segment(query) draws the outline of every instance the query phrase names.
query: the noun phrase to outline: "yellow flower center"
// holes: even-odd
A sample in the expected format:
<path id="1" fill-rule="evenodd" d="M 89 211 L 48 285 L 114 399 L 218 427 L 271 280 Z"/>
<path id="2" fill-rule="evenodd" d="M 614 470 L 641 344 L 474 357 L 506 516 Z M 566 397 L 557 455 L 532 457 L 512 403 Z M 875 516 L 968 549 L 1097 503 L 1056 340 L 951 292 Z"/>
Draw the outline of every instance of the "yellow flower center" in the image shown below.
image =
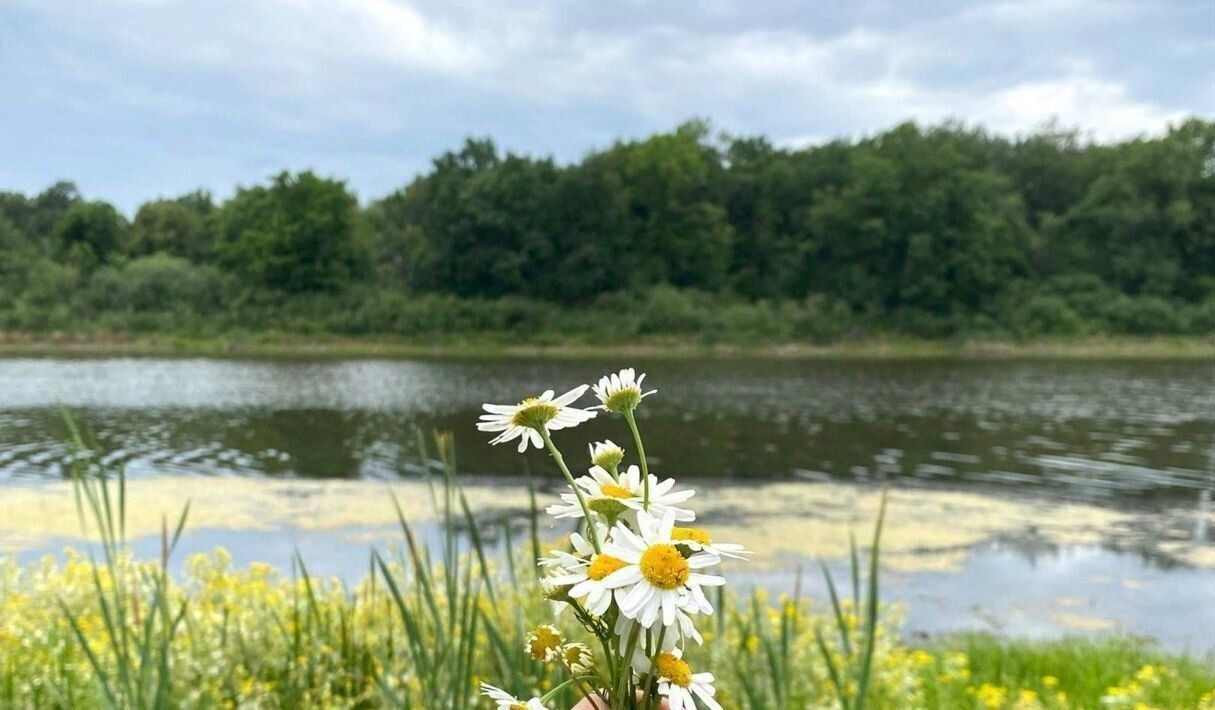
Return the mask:
<path id="1" fill-rule="evenodd" d="M 654 670 L 658 676 L 667 678 L 672 684 L 687 688 L 692 682 L 692 673 L 689 665 L 681 659 L 670 653 L 664 652 L 658 655 L 655 661 Z"/>
<path id="2" fill-rule="evenodd" d="M 570 644 L 563 649 L 563 652 L 566 664 L 572 668 L 587 669 L 593 664 L 593 658 L 586 647 L 576 644 Z"/>
<path id="3" fill-rule="evenodd" d="M 551 402 L 532 397 L 525 399 L 519 403 L 516 411 L 512 417 L 512 424 L 533 429 L 541 429 L 558 414 L 559 408 Z"/>
<path id="4" fill-rule="evenodd" d="M 712 542 L 708 533 L 701 529 L 688 527 L 673 527 L 671 535 L 672 540 L 679 541 L 689 541 L 698 543 L 702 545 L 708 545 Z"/>
<path id="5" fill-rule="evenodd" d="M 609 555 L 601 554 L 595 556 L 588 570 L 587 575 L 590 579 L 598 581 L 603 579 L 609 575 L 628 565 L 624 561 Z"/>
<path id="6" fill-rule="evenodd" d="M 525 704 L 516 702 L 508 706 L 510 710 L 529 710 Z"/>
<path id="7" fill-rule="evenodd" d="M 642 554 L 640 562 L 640 569 L 645 579 L 658 588 L 668 590 L 682 587 L 690 577 L 690 568 L 687 562 L 677 549 L 673 545 L 665 544 L 656 544 L 651 546 Z"/>
<path id="8" fill-rule="evenodd" d="M 634 494 L 629 490 L 621 486 L 613 484 L 601 485 L 601 491 L 604 495 L 616 498 L 625 499 L 634 497 Z"/>
<path id="9" fill-rule="evenodd" d="M 527 649 L 530 656 L 537 660 L 544 661 L 552 660 L 559 651 L 561 646 L 564 642 L 564 637 L 555 627 L 546 624 L 538 627 L 527 637 Z"/>

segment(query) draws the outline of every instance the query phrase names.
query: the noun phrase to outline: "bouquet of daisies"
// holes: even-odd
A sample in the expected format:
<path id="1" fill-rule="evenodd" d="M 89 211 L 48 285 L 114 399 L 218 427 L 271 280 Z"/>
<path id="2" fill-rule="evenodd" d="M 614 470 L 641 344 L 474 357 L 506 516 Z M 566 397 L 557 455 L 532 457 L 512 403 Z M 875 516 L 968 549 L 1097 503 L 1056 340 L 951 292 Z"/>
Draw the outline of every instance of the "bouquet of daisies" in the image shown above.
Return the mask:
<path id="1" fill-rule="evenodd" d="M 682 654 L 689 643 L 703 643 L 696 627 L 697 618 L 715 613 L 704 588 L 724 585 L 725 579 L 711 571 L 726 557 L 742 558 L 747 552 L 739 545 L 718 542 L 703 530 L 686 525 L 696 519 L 693 510 L 683 507 L 695 491 L 677 488 L 673 478 L 662 480 L 650 473 L 635 413 L 645 398 L 656 392 L 643 390 L 644 377 L 629 368 L 602 378 L 595 386 L 581 385 L 556 398 L 551 390 L 513 405 L 485 404 L 478 429 L 497 433 L 492 444 L 517 442 L 520 454 L 530 446 L 547 449 L 569 486 L 560 503 L 549 506 L 546 512 L 555 518 L 576 520 L 579 528 L 569 536 L 569 545 L 537 561 L 543 571 L 542 586 L 548 598 L 562 609 L 568 608 L 596 641 L 597 652 L 584 642 L 570 641 L 553 625 L 543 623 L 528 636 L 524 652 L 536 660 L 562 665 L 569 679 L 545 696 L 525 700 L 485 683 L 481 690 L 503 710 L 538 710 L 563 687 L 576 686 L 590 707 L 615 710 L 668 707 L 672 710 L 694 710 L 697 705 L 718 710 L 712 673 L 694 671 Z M 550 432 L 573 427 L 594 417 L 601 411 L 621 416 L 631 432 L 638 463 L 625 466 L 625 450 L 608 440 L 589 445 L 590 465 L 586 476 L 573 477 Z M 599 404 L 585 409 L 573 405 L 591 388 Z"/>

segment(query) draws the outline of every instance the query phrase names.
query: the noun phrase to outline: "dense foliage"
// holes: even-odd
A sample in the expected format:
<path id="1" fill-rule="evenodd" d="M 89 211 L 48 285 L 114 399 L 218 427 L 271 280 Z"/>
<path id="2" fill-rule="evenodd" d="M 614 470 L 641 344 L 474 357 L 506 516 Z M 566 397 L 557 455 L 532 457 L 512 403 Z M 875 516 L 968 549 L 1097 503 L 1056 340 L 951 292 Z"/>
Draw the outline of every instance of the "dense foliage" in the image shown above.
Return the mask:
<path id="1" fill-rule="evenodd" d="M 870 138 L 795 149 L 777 147 L 764 138 L 713 137 L 701 122 L 643 140 L 617 143 L 572 164 L 502 153 L 489 140 L 474 140 L 435 159 L 431 170 L 385 198 L 361 206 L 344 183 L 307 173 L 277 175 L 265 186 L 244 187 L 221 205 L 204 192 L 148 202 L 129 221 L 109 204 L 84 200 L 71 183 L 59 183 L 34 196 L 0 192 L 0 330 L 119 330 L 207 333 L 267 330 L 415 336 L 481 332 L 588 331 L 588 313 L 614 310 L 620 302 L 641 303 L 625 327 L 632 334 L 685 333 L 823 341 L 886 332 L 926 337 L 1202 333 L 1215 328 L 1215 122 L 1193 119 L 1158 137 L 1101 145 L 1053 128 L 1016 140 L 953 124 L 924 128 L 909 123 Z"/>

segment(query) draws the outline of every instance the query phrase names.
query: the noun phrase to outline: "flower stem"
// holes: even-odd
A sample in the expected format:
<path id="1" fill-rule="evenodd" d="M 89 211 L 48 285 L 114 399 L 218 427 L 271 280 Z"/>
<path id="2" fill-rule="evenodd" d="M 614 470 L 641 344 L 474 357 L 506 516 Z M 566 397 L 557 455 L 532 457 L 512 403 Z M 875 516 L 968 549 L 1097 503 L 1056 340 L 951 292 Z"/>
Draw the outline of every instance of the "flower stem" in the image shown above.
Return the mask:
<path id="1" fill-rule="evenodd" d="M 648 470 L 648 465 L 644 448 L 636 422 L 633 409 L 628 409 L 622 413 L 627 422 L 632 433 L 636 447 L 641 469 L 643 482 L 643 509 L 648 510 L 650 499 L 650 482 Z"/>
<path id="2" fill-rule="evenodd" d="M 649 688 L 657 658 L 662 651 L 664 640 L 668 627 L 663 626 L 659 633 L 656 646 L 653 650 L 650 656 L 650 668 L 642 679 L 642 688 L 645 695 L 645 706 L 646 710 L 652 710 L 654 697 L 650 693 Z"/>
<path id="3" fill-rule="evenodd" d="M 584 513 L 591 542 L 596 553 L 600 553 L 600 544 L 597 526 L 580 487 L 576 483 L 565 463 L 562 455 L 553 442 L 546 428 L 542 427 L 538 429 L 549 451 L 572 489 Z"/>
<path id="4" fill-rule="evenodd" d="M 639 638 L 641 627 L 640 622 L 634 622 L 629 636 L 624 654 L 618 669 L 620 677 L 616 679 L 617 691 L 612 703 L 622 710 L 635 707 L 635 701 L 632 695 L 630 685 L 632 666 L 632 660 Z"/>

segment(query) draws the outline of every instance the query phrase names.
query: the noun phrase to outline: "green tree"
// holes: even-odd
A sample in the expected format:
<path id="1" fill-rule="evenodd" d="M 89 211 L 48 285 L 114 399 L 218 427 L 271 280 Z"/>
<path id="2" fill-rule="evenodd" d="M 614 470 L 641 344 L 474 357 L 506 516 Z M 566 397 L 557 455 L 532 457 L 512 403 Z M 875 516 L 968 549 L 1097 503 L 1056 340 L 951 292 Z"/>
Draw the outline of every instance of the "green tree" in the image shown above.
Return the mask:
<path id="1" fill-rule="evenodd" d="M 61 260 L 72 263 L 87 270 L 99 264 L 106 264 L 122 253 L 127 241 L 129 228 L 126 221 L 113 206 L 104 202 L 95 201 L 76 203 L 70 207 L 65 215 L 55 226 L 56 253 Z"/>
<path id="2" fill-rule="evenodd" d="M 367 247 L 357 229 L 357 203 L 343 182 L 321 178 L 310 172 L 292 174 L 284 172 L 274 178 L 268 187 L 242 188 L 224 207 L 220 218 L 222 238 L 221 253 L 223 264 L 253 284 L 287 292 L 339 290 L 368 271 Z"/>
<path id="3" fill-rule="evenodd" d="M 1105 172 L 1093 181 L 1081 199 L 1049 227 L 1051 249 L 1068 269 L 1098 275 L 1104 282 L 1124 293 L 1200 300 L 1215 291 L 1215 125 L 1194 120 L 1172 129 L 1163 139 L 1139 139 L 1119 145 Z"/>
<path id="4" fill-rule="evenodd" d="M 212 256 L 214 247 L 212 224 L 213 203 L 209 194 L 201 191 L 176 199 L 163 199 L 145 203 L 139 209 L 132 224 L 132 240 L 130 254 L 140 256 L 161 252 L 197 262 L 209 261 Z"/>
<path id="5" fill-rule="evenodd" d="M 60 181 L 30 199 L 18 192 L 0 192 L 0 216 L 4 218 L 46 257 L 52 256 L 56 252 L 54 234 L 56 225 L 65 217 L 70 208 L 82 201 L 75 185 L 70 182 Z"/>
<path id="6" fill-rule="evenodd" d="M 910 312 L 942 325 L 955 316 L 990 310 L 992 299 L 1010 280 L 1025 270 L 1024 255 L 1029 239 L 1022 203 L 1003 177 L 983 167 L 965 147 L 973 137 L 964 133 L 961 147 L 956 133 L 948 128 L 925 133 L 909 123 L 859 145 L 852 155 L 850 174 L 842 186 L 818 194 L 810 213 L 811 228 L 819 235 L 821 248 L 811 253 L 806 268 L 817 291 L 848 299 L 855 309 L 888 314 Z"/>
<path id="7" fill-rule="evenodd" d="M 665 284 L 714 291 L 727 287 L 735 232 L 713 188 L 723 172 L 719 154 L 706 140 L 708 126 L 697 121 L 643 141 L 619 143 L 563 172 L 552 204 L 556 214 L 553 232 L 559 261 L 555 274 L 559 289 L 552 295 L 563 300 L 587 300 L 606 292 Z"/>

